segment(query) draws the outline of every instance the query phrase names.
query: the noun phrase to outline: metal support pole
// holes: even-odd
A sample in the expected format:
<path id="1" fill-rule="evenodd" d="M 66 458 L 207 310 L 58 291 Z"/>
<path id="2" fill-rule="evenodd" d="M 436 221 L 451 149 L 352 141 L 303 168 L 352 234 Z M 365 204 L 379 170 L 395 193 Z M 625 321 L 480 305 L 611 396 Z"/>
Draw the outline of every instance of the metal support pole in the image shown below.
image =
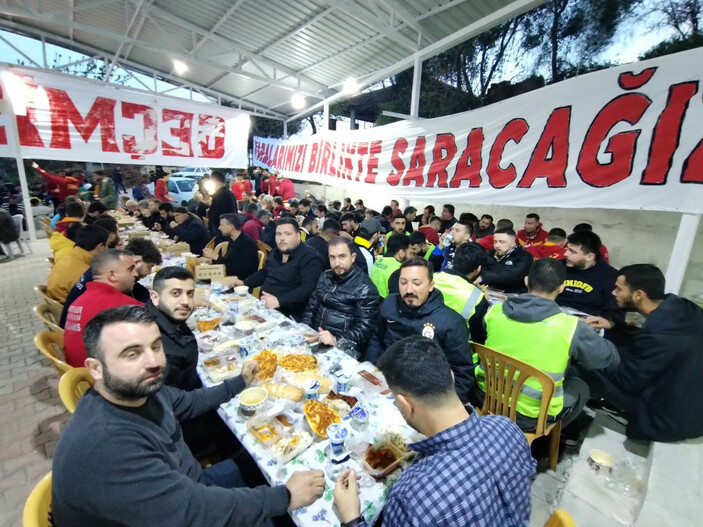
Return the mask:
<path id="1" fill-rule="evenodd" d="M 330 129 L 329 123 L 330 119 L 329 104 L 328 102 L 325 102 L 323 106 L 323 124 L 322 129 L 326 131 Z"/>
<path id="2" fill-rule="evenodd" d="M 412 90 L 411 99 L 410 115 L 416 119 L 419 115 L 420 91 L 421 89 L 422 61 L 419 57 L 416 57 L 414 61 Z"/>
<path id="3" fill-rule="evenodd" d="M 356 120 L 356 112 L 354 108 L 350 108 L 350 130 L 357 130 L 358 128 L 358 124 Z"/>
<path id="4" fill-rule="evenodd" d="M 284 140 L 288 138 L 287 126 L 287 122 L 284 121 L 283 124 L 283 138 Z"/>
<path id="5" fill-rule="evenodd" d="M 696 235 L 701 216 L 700 214 L 683 213 L 682 215 L 677 235 L 675 240 L 666 274 L 666 292 L 669 293 L 679 294 L 683 281 Z"/>

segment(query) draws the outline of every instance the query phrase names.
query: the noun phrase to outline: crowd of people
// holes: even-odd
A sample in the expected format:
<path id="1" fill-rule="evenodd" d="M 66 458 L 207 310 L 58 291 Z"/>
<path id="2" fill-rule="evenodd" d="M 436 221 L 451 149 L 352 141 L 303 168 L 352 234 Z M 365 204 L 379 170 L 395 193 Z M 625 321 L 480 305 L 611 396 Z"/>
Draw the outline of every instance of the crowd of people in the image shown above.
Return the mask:
<path id="1" fill-rule="evenodd" d="M 607 249 L 589 224 L 546 230 L 537 213 L 529 213 L 518 231 L 511 220 L 457 212 L 448 202 L 438 216 L 433 206 L 401 209 L 396 199 L 377 213 L 360 200 L 326 203 L 307 192 L 297 200 L 289 178 L 257 168 L 250 177 L 239 173 L 229 186 L 223 172 L 215 171 L 199 184 L 192 203 L 173 204 L 165 185 L 157 185 L 154 200 L 122 200 L 121 209 L 154 230 L 185 242 L 205 261 L 225 264 L 230 285 L 258 289 L 265 305 L 318 330 L 321 343 L 377 365 L 386 378 L 401 416 L 427 438 L 410 446 L 419 456 L 389 493 L 383 515 L 383 525 L 444 524 L 527 525 L 530 511 L 530 484 L 536 465 L 521 431 L 534 431 L 542 394 L 541 384 L 527 382 L 519 396 L 516 424 L 503 417 L 478 416 L 485 394 L 485 375 L 469 344 L 482 343 L 550 374 L 557 386 L 548 411 L 550 421 L 560 420 L 567 431 L 588 402 L 610 408 L 627 420 L 627 435 L 638 440 L 674 441 L 703 436 L 703 395 L 695 388 L 703 370 L 703 310 L 688 299 L 666 293 L 663 273 L 651 264 L 629 265 L 618 270 L 609 265 Z M 241 391 L 256 376 L 256 363 L 247 362 L 241 376 L 204 390 L 196 373 L 198 343 L 185 322 L 194 310 L 195 280 L 189 271 L 168 266 L 157 272 L 150 292 L 137 282 L 162 261 L 157 247 L 145 238 L 123 243 L 102 199 L 88 205 L 70 194 L 63 201 L 50 242 L 56 257 L 48 279 L 48 293 L 64 305 L 66 359 L 72 366 L 87 366 L 97 383 L 81 401 L 56 449 L 54 465 L 54 517 L 58 525 L 176 524 L 255 525 L 319 498 L 325 485 L 320 472 L 297 472 L 282 487 L 245 489 L 235 464 L 202 470 L 193 457 L 214 421 L 213 409 Z M 345 526 L 363 525 L 355 474 L 345 470 L 338 480 L 333 496 Z M 205 247 L 211 238 L 229 241 L 227 252 L 219 256 Z M 628 310 L 645 317 L 641 329 L 625 323 Z M 260 243 L 271 248 L 262 267 L 257 259 Z M 491 293 L 503 292 L 504 302 L 490 302 Z M 90 459 L 76 469 L 75 458 Z"/>

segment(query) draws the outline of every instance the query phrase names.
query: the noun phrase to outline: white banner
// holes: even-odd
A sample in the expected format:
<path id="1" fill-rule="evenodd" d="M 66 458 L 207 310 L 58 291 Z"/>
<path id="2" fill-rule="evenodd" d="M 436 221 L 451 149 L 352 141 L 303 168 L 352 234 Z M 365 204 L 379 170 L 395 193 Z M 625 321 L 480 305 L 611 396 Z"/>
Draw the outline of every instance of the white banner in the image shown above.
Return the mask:
<path id="1" fill-rule="evenodd" d="M 3 88 L 0 98 L 9 98 L 16 113 L 22 153 L 24 158 L 115 163 L 223 167 L 246 167 L 248 163 L 247 148 L 250 120 L 247 113 L 234 109 L 118 88 L 66 75 L 13 67 L 3 74 Z M 14 151 L 9 143 L 9 115 L 4 113 L 0 115 L 0 156 L 14 157 Z"/>
<path id="2" fill-rule="evenodd" d="M 703 48 L 588 74 L 466 113 L 428 120 L 405 121 L 371 129 L 346 132 L 326 132 L 306 139 L 282 141 L 254 137 L 254 164 L 279 170 L 290 177 L 338 186 L 363 194 L 381 186 L 398 198 L 445 200 L 455 203 L 494 204 L 539 207 L 589 207 L 658 210 L 703 213 L 703 105 L 701 85 L 703 78 Z"/>

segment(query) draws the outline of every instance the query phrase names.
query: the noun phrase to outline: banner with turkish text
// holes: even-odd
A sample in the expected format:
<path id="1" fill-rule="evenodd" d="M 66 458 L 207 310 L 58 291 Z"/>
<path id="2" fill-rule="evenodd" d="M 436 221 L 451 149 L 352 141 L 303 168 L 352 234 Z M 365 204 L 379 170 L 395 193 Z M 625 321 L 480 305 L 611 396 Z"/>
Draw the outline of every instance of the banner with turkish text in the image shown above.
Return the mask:
<path id="1" fill-rule="evenodd" d="M 244 167 L 248 166 L 247 145 L 250 122 L 248 114 L 239 110 L 182 99 L 155 95 L 60 74 L 9 66 L 4 73 L 0 97 L 11 103 L 16 114 L 22 156 L 26 158 L 134 164 L 149 164 L 173 166 Z M 5 110 L 0 116 L 0 156 L 15 157 L 9 135 L 12 128 L 8 126 L 11 115 Z"/>
<path id="2" fill-rule="evenodd" d="M 694 50 L 588 74 L 468 112 L 434 119 L 405 121 L 370 129 L 342 132 L 324 132 L 308 138 L 283 141 L 254 137 L 253 164 L 278 170 L 291 178 L 344 187 L 359 194 L 381 189 L 398 198 L 437 200 L 455 203 L 492 204 L 540 207 L 638 209 L 702 213 L 703 205 L 703 47 Z"/>

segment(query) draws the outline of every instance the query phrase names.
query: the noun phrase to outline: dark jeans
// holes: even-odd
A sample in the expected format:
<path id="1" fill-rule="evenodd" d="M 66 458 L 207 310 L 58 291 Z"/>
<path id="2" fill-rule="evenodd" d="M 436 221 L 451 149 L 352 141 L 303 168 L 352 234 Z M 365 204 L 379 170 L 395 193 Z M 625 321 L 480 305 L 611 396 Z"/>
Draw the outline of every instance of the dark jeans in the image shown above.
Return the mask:
<path id="1" fill-rule="evenodd" d="M 622 391 L 611 379 L 606 370 L 589 371 L 582 368 L 578 368 L 578 376 L 587 383 L 591 391 L 591 397 L 598 399 L 603 399 L 616 410 L 626 416 L 631 413 L 637 402 L 637 397 Z"/>

